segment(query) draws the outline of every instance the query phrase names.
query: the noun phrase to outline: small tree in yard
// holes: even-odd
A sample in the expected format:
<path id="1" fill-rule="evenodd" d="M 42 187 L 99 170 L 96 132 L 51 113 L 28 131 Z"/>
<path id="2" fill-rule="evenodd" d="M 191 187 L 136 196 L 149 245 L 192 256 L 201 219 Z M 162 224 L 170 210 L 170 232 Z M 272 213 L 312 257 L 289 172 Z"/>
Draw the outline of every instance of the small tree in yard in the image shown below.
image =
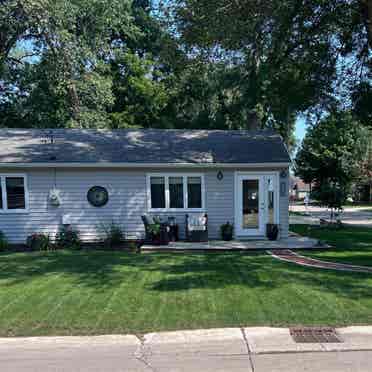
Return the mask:
<path id="1" fill-rule="evenodd" d="M 368 138 L 368 131 L 348 113 L 342 112 L 334 112 L 309 129 L 297 154 L 295 161 L 295 171 L 296 175 L 302 178 L 305 182 L 313 185 L 312 192 L 312 197 L 331 209 L 331 219 L 333 219 L 335 210 L 341 210 L 350 191 L 351 185 L 358 175 L 359 170 L 358 167 L 366 153 Z"/>

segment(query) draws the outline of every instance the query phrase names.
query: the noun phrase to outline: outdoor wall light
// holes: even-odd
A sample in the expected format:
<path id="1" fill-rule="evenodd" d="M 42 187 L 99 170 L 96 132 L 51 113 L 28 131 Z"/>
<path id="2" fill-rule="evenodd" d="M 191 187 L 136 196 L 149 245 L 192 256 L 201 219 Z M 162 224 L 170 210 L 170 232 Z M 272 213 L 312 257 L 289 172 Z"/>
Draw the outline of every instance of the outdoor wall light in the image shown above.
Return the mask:
<path id="1" fill-rule="evenodd" d="M 223 178 L 223 174 L 222 171 L 219 171 L 217 174 L 217 178 L 220 182 Z"/>
<path id="2" fill-rule="evenodd" d="M 280 173 L 280 178 L 286 178 L 287 176 L 287 171 L 286 170 L 282 170 Z"/>

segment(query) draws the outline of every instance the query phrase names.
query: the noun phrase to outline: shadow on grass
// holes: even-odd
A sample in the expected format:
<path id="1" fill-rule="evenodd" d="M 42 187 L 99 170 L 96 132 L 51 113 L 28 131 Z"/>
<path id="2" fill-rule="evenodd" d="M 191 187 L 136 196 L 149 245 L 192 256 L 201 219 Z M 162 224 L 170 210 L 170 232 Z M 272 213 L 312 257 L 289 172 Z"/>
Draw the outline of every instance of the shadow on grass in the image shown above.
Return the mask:
<path id="1" fill-rule="evenodd" d="M 61 280 L 71 280 L 80 286 L 92 287 L 97 291 L 104 291 L 120 284 L 124 281 L 133 281 L 139 280 L 148 273 L 148 278 L 143 285 L 143 291 L 167 292 L 186 291 L 194 289 L 221 289 L 236 285 L 249 288 L 258 288 L 267 291 L 289 284 L 301 285 L 311 290 L 317 290 L 338 295 L 349 299 L 372 298 L 372 278 L 371 274 L 355 273 L 348 273 L 302 267 L 277 261 L 268 256 L 261 254 L 226 253 L 210 254 L 144 254 L 140 255 L 118 252 L 82 251 L 76 252 L 64 251 L 47 253 L 17 254 L 0 254 L 0 282 L 2 286 L 11 286 L 17 284 L 21 284 L 33 279 L 51 275 L 61 275 Z"/>
<path id="2" fill-rule="evenodd" d="M 305 225 L 291 225 L 291 230 L 303 235 L 322 240 L 326 242 L 333 247 L 330 249 L 319 251 L 301 251 L 301 254 L 329 261 L 340 262 L 350 264 L 365 266 L 372 266 L 372 229 L 367 227 L 345 227 L 341 229 L 320 228 L 316 228 Z"/>

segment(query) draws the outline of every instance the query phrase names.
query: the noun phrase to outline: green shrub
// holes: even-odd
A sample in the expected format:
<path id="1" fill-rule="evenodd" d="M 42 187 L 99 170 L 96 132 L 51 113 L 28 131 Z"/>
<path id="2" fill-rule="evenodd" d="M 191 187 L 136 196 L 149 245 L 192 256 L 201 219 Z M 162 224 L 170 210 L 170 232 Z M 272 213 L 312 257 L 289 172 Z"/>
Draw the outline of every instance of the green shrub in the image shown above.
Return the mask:
<path id="1" fill-rule="evenodd" d="M 29 248 L 33 251 L 47 251 L 53 248 L 52 244 L 51 243 L 50 238 L 48 234 L 40 233 L 33 233 L 27 237 L 26 243 Z"/>
<path id="2" fill-rule="evenodd" d="M 0 230 L 0 250 L 4 250 L 8 248 L 8 241 L 4 233 Z"/>
<path id="3" fill-rule="evenodd" d="M 113 221 L 111 223 L 107 224 L 101 224 L 100 227 L 103 237 L 103 242 L 105 246 L 105 247 L 112 248 L 116 246 L 118 246 L 123 242 L 124 238 L 124 234 L 120 226 Z"/>
<path id="4" fill-rule="evenodd" d="M 58 248 L 67 249 L 80 249 L 81 247 L 81 242 L 78 230 L 75 230 L 70 227 L 64 226 L 62 226 L 60 230 L 56 235 L 56 244 Z"/>

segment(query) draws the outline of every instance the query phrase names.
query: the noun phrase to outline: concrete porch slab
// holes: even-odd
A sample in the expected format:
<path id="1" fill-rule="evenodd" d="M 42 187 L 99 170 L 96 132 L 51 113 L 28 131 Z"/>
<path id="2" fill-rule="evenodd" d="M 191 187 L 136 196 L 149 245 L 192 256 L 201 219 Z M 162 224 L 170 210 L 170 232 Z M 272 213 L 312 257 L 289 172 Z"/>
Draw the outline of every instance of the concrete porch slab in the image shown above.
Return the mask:
<path id="1" fill-rule="evenodd" d="M 281 239 L 276 241 L 262 240 L 235 240 L 231 241 L 213 240 L 206 242 L 184 242 L 186 241 L 171 242 L 167 245 L 155 245 L 147 244 L 143 245 L 141 249 L 145 251 L 178 251 L 182 252 L 193 251 L 232 251 L 236 250 L 240 251 L 249 250 L 260 250 L 283 249 L 317 249 L 325 248 L 325 246 L 320 244 L 318 240 L 299 236 L 291 236 L 286 239 Z"/>

